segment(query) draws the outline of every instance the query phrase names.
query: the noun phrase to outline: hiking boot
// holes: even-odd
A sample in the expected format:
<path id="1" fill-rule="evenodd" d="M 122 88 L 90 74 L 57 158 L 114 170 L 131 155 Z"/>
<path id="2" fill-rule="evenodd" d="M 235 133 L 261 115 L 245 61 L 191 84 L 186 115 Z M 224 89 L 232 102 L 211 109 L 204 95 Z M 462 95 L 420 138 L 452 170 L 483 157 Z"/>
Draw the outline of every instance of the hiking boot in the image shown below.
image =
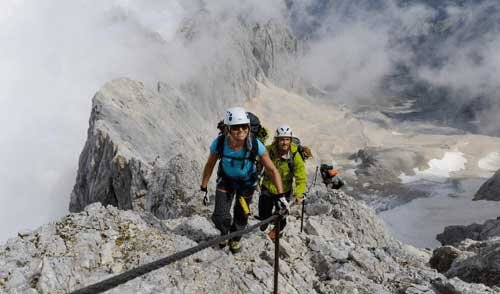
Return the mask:
<path id="1" fill-rule="evenodd" d="M 268 227 L 268 224 L 263 224 L 259 226 L 259 227 L 261 231 L 265 231 Z"/>
<path id="2" fill-rule="evenodd" d="M 225 248 L 228 244 L 228 240 L 224 240 L 220 242 L 219 243 L 219 248 L 221 249 Z"/>
<path id="3" fill-rule="evenodd" d="M 233 254 L 237 253 L 241 250 L 241 246 L 239 242 L 232 240 L 234 241 L 230 241 L 230 249 Z"/>

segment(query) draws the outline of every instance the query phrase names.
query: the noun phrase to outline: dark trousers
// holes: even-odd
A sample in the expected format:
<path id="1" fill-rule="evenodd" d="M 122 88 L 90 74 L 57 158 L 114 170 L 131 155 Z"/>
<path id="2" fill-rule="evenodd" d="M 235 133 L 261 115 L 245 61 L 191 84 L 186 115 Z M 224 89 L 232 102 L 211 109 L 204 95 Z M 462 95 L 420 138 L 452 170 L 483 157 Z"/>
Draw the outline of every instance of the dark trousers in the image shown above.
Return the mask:
<path id="1" fill-rule="evenodd" d="M 276 214 L 279 210 L 278 196 L 269 192 L 269 191 L 263 188 L 259 197 L 258 207 L 259 213 L 259 219 L 263 220 L 273 215 L 273 209 L 274 207 Z M 286 217 L 282 217 L 280 224 L 280 230 L 283 230 L 286 225 Z M 287 192 L 285 197 L 288 202 L 290 202 L 291 195 L 291 191 Z"/>
<path id="2" fill-rule="evenodd" d="M 217 228 L 221 233 L 223 235 L 240 230 L 245 229 L 248 223 L 248 217 L 244 212 L 239 201 L 239 197 L 243 197 L 249 206 L 251 202 L 253 194 L 255 190 L 255 186 L 235 186 L 225 181 L 220 181 L 217 186 L 215 197 L 215 208 L 212 216 L 212 220 Z M 233 219 L 231 218 L 230 209 L 236 194 L 236 200 L 233 209 Z M 236 241 L 241 241 L 241 236 L 230 239 Z"/>

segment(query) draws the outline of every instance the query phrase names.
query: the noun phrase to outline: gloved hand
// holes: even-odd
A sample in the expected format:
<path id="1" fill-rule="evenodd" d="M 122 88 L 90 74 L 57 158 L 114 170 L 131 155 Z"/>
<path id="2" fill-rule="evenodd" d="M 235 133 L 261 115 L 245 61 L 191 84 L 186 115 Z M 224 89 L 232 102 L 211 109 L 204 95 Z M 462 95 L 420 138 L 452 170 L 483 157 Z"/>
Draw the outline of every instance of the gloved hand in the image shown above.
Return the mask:
<path id="1" fill-rule="evenodd" d="M 200 191 L 203 195 L 204 194 L 203 200 L 203 204 L 206 206 L 208 206 L 209 200 L 208 191 L 207 187 L 204 187 L 200 186 Z"/>
<path id="2" fill-rule="evenodd" d="M 280 193 L 282 194 L 278 194 L 278 202 L 280 209 L 279 213 L 280 215 L 284 215 L 288 214 L 290 206 L 290 205 L 286 199 L 285 194 L 286 193 Z"/>

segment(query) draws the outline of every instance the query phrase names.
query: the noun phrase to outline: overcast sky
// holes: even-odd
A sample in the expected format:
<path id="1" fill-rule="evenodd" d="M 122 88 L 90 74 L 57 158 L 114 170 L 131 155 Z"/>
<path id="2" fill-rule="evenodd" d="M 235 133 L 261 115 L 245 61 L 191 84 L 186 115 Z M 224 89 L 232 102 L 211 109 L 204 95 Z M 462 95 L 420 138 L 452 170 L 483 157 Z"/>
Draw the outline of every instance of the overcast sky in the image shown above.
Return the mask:
<path id="1" fill-rule="evenodd" d="M 78 158 L 85 142 L 92 97 L 102 84 L 113 78 L 125 76 L 152 84 L 159 80 L 179 83 L 193 76 L 200 65 L 210 61 L 210 45 L 216 36 L 224 36 L 226 32 L 217 32 L 190 49 L 175 40 L 177 30 L 186 16 L 191 16 L 202 8 L 221 19 L 242 15 L 250 21 L 284 20 L 285 5 L 282 1 L 256 0 L 221 0 L 215 1 L 193 0 L 176 1 L 146 0 L 99 1 L 77 0 L 71 1 L 3 0 L 0 4 L 0 125 L 2 135 L 0 140 L 0 242 L 26 228 L 32 229 L 66 213 L 72 187 L 75 181 Z M 301 61 L 301 71 L 308 81 L 319 87 L 329 87 L 334 95 L 343 99 L 374 99 L 381 95 L 380 83 L 393 69 L 395 62 L 404 61 L 413 62 L 414 54 L 406 44 L 394 42 L 394 36 L 407 36 L 425 34 L 430 28 L 426 22 L 437 13 L 433 8 L 417 4 L 400 7 L 387 0 L 384 9 L 375 13 L 365 5 L 371 1 L 358 1 L 358 6 L 338 0 L 328 7 L 311 43 L 310 49 Z M 465 91 L 471 96 L 487 91 L 492 93 L 498 90 L 500 75 L 500 34 L 495 34 L 497 28 L 493 27 L 486 34 L 480 35 L 466 46 L 454 47 L 452 40 L 439 49 L 451 59 L 440 68 L 421 67 L 416 70 L 422 77 L 435 84 L 449 86 L 461 93 Z M 447 8 L 449 13 L 463 23 L 464 31 L 493 1 L 482 5 L 464 9 L 452 6 Z M 296 19 L 306 23 L 314 20 L 310 13 L 314 0 L 295 0 Z"/>
<path id="2" fill-rule="evenodd" d="M 190 78 L 208 57 L 210 38 L 192 48 L 185 48 L 173 39 L 183 19 L 203 8 L 220 17 L 246 12 L 249 20 L 262 21 L 280 15 L 284 6 L 279 2 L 269 4 L 265 0 L 236 2 L 231 0 L 210 1 L 210 7 L 200 1 L 165 1 L 155 0 L 93 1 L 81 0 L 69 1 L 5 0 L 0 3 L 0 100 L 0 126 L 2 135 L 0 140 L 0 203 L 0 241 L 13 236 L 20 230 L 27 228 L 32 229 L 66 213 L 70 194 L 75 181 L 79 155 L 84 145 L 91 107 L 91 99 L 100 86 L 111 79 L 125 76 L 146 82 L 151 85 L 160 80 L 178 82 Z"/>

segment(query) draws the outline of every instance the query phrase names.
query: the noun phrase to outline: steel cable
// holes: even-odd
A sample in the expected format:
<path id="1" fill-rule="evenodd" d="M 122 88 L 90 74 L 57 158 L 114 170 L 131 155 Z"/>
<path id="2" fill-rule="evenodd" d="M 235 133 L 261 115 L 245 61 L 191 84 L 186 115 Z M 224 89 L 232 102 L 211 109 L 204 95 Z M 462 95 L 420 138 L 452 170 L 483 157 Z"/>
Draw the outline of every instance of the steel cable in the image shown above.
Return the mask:
<path id="1" fill-rule="evenodd" d="M 261 225 L 269 223 L 279 217 L 279 215 L 274 215 L 245 229 L 222 236 L 213 239 L 202 243 L 190 248 L 153 262 L 146 264 L 140 266 L 102 281 L 92 285 L 82 288 L 70 293 L 73 294 L 90 294 L 101 293 L 108 290 L 125 283 L 140 276 L 165 266 L 191 255 L 192 255 L 202 250 L 217 244 L 222 241 L 237 237 L 242 236 L 254 230 Z"/>

